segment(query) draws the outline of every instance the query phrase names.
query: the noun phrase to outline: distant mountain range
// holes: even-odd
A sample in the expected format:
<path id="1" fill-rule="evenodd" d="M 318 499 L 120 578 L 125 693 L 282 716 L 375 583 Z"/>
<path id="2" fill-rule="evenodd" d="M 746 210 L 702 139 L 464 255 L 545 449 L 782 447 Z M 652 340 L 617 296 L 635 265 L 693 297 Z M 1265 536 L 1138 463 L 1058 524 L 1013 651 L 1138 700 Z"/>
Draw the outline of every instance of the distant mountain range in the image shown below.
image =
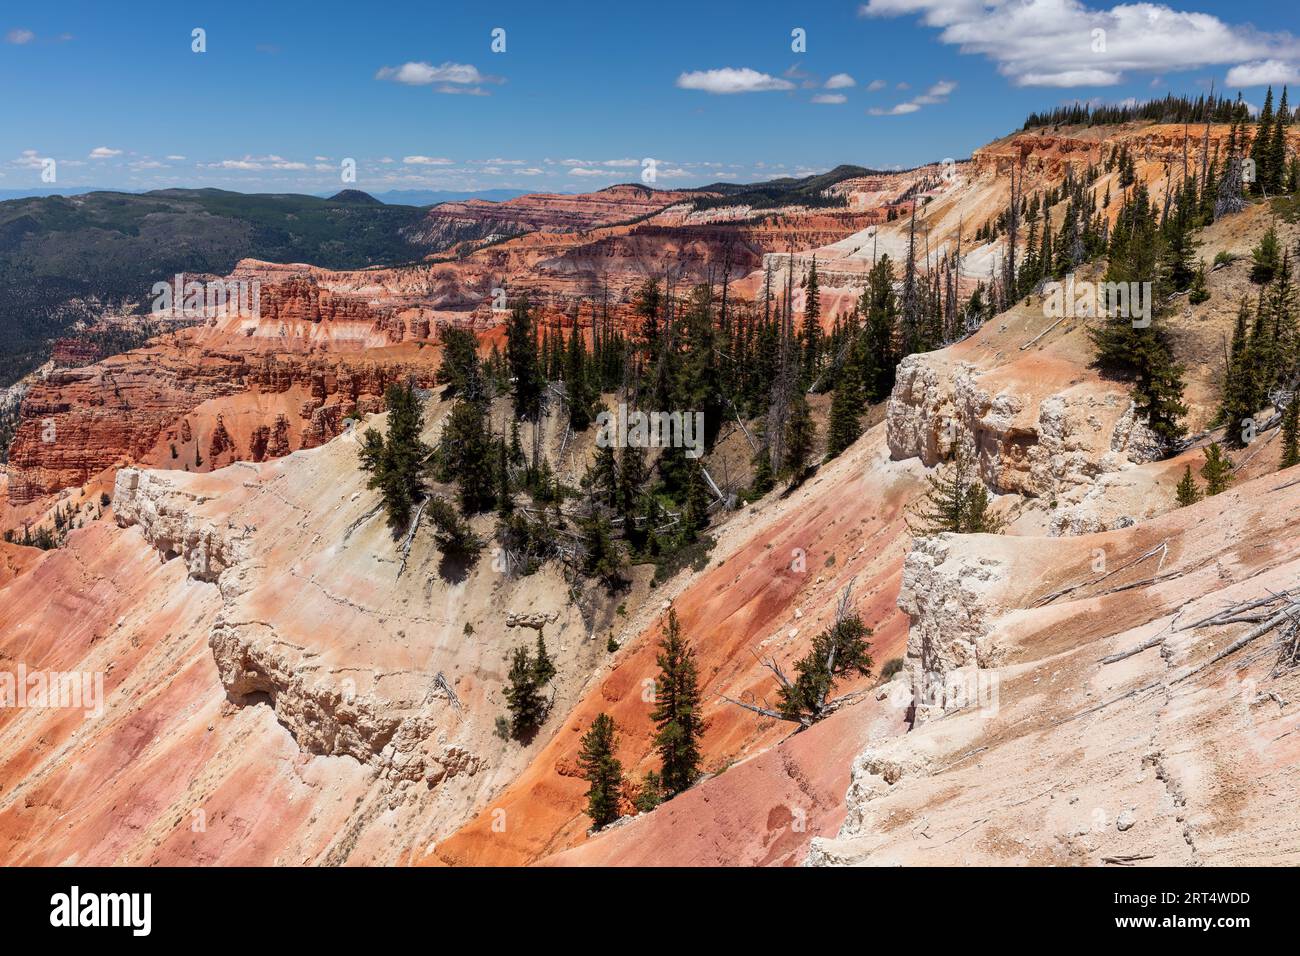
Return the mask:
<path id="1" fill-rule="evenodd" d="M 384 204 L 399 205 L 426 206 L 445 202 L 478 199 L 497 202 L 509 200 L 527 194 L 525 190 L 509 189 L 467 190 L 463 191 L 406 189 L 365 193 Z M 96 186 L 17 189 L 0 189 L 0 202 L 16 199 L 82 195 L 94 192 L 110 192 L 140 195 L 147 191 L 118 189 Z M 334 193 L 314 193 L 319 198 L 330 198 Z"/>

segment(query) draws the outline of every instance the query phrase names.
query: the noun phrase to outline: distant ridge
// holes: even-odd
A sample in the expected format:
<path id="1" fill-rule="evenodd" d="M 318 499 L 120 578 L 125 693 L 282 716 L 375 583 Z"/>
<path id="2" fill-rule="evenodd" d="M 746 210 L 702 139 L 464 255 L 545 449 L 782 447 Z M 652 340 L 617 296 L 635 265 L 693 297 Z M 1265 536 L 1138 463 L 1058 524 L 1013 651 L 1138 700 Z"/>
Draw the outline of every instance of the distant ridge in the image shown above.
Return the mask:
<path id="1" fill-rule="evenodd" d="M 345 189 L 328 198 L 333 202 L 367 205 L 383 205 L 382 201 L 364 191 L 352 189 Z"/>

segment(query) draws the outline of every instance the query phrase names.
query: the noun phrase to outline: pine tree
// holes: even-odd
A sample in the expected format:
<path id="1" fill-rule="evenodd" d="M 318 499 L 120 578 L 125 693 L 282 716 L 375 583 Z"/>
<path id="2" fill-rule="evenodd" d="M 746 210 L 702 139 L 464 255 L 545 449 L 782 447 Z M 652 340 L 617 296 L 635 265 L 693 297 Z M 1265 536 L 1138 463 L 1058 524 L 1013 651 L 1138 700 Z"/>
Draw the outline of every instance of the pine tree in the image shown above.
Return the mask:
<path id="1" fill-rule="evenodd" d="M 938 475 L 926 475 L 929 488 L 924 499 L 910 509 L 910 517 L 918 522 L 914 525 L 908 520 L 909 529 L 916 535 L 929 535 L 947 532 L 962 533 L 1000 533 L 1004 521 L 991 511 L 988 494 L 979 476 L 974 456 L 964 444 L 958 443 L 949 463 Z"/>
<path id="2" fill-rule="evenodd" d="M 518 739 L 524 739 L 541 725 L 544 719 L 546 704 L 540 692 L 534 663 L 526 647 L 520 646 L 513 649 L 508 676 L 508 683 L 504 693 L 511 716 L 511 732 Z"/>
<path id="3" fill-rule="evenodd" d="M 503 517 L 508 517 L 513 511 L 514 505 L 511 478 L 509 468 L 509 453 L 503 437 L 497 441 L 497 451 L 495 484 L 497 511 Z"/>
<path id="4" fill-rule="evenodd" d="M 1277 233 L 1274 225 L 1270 224 L 1269 228 L 1261 238 L 1260 242 L 1251 251 L 1253 263 L 1250 273 L 1250 280 L 1256 284 L 1265 285 L 1272 281 L 1280 266 L 1281 253 Z"/>
<path id="5" fill-rule="evenodd" d="M 815 255 L 809 273 L 804 282 L 805 294 L 805 306 L 802 330 L 803 356 L 800 380 L 801 388 L 805 390 L 811 387 L 816 377 L 822 346 L 822 332 L 820 316 L 820 294 Z"/>
<path id="6" fill-rule="evenodd" d="M 1288 177 L 1286 135 L 1290 120 L 1287 88 L 1284 86 L 1276 116 L 1273 125 L 1266 155 L 1267 159 L 1267 180 L 1264 184 L 1269 192 L 1275 194 L 1282 192 L 1286 189 Z"/>
<path id="7" fill-rule="evenodd" d="M 419 438 L 422 425 L 422 411 L 412 383 L 391 384 L 386 391 L 386 401 L 389 413 L 387 435 L 381 436 L 375 429 L 366 429 L 359 455 L 362 469 L 370 473 L 368 488 L 379 490 L 389 527 L 395 538 L 405 531 L 417 498 L 423 490 L 423 461 L 430 449 Z"/>
<path id="8" fill-rule="evenodd" d="M 862 432 L 861 422 L 862 398 L 855 368 L 847 367 L 841 371 L 834 388 L 828 425 L 828 441 L 827 456 L 833 458 L 841 453 L 855 442 Z"/>
<path id="9" fill-rule="evenodd" d="M 859 340 L 857 361 L 866 400 L 877 403 L 888 396 L 893 387 L 898 358 L 895 342 L 898 312 L 893 286 L 893 268 L 888 254 L 882 256 L 871 269 L 859 306 L 864 318 L 863 333 Z"/>
<path id="10" fill-rule="evenodd" d="M 1256 179 L 1252 190 L 1260 194 L 1267 188 L 1270 177 L 1269 155 L 1271 140 L 1271 128 L 1273 120 L 1273 94 L 1272 87 L 1268 86 L 1264 104 L 1259 113 L 1256 133 L 1251 144 L 1250 157 L 1256 168 Z"/>
<path id="11" fill-rule="evenodd" d="M 435 474 L 443 480 L 456 482 L 461 510 L 465 515 L 473 515 L 490 509 L 498 503 L 499 461 L 494 454 L 495 449 L 488 416 L 488 405 L 476 373 L 468 379 L 449 415 L 439 443 L 439 451 Z"/>
<path id="12" fill-rule="evenodd" d="M 1176 501 L 1181 508 L 1195 503 L 1201 499 L 1202 495 L 1199 487 L 1195 481 L 1189 464 L 1185 467 L 1185 471 L 1176 488 Z"/>
<path id="13" fill-rule="evenodd" d="M 549 683 L 557 672 L 556 668 L 547 651 L 542 630 L 540 628 L 537 633 L 535 657 L 532 662 L 533 676 L 535 684 L 539 688 Z"/>
<path id="14" fill-rule="evenodd" d="M 655 687 L 655 706 L 650 715 L 657 729 L 654 740 L 662 761 L 661 779 L 664 790 L 671 796 L 688 789 L 698 777 L 701 758 L 699 742 L 704 730 L 697 667 L 693 650 L 682 634 L 675 610 L 670 608 L 667 623 L 656 660 L 660 670 Z"/>
<path id="15" fill-rule="evenodd" d="M 595 718 L 590 729 L 582 738 L 578 764 L 589 784 L 587 815 L 591 818 L 594 829 L 599 830 L 618 819 L 620 798 L 623 781 L 621 763 L 614 755 L 617 742 L 617 730 L 613 719 L 605 712 Z"/>
<path id="16" fill-rule="evenodd" d="M 815 433 L 815 427 L 806 397 L 801 390 L 797 390 L 791 402 L 789 416 L 786 425 L 784 442 L 785 446 L 784 469 L 793 475 L 796 481 L 802 477 L 810 461 Z"/>
<path id="17" fill-rule="evenodd" d="M 476 337 L 472 331 L 454 326 L 448 326 L 441 331 L 440 340 L 443 349 L 441 363 L 436 375 L 436 384 L 448 386 L 446 394 L 454 394 L 462 388 L 468 378 L 478 374 L 478 345 Z"/>
<path id="18" fill-rule="evenodd" d="M 764 443 L 755 453 L 753 458 L 754 466 L 754 472 L 748 495 L 751 499 L 762 497 L 772 490 L 775 485 L 775 477 L 772 470 L 770 448 Z"/>
<path id="19" fill-rule="evenodd" d="M 1189 292 L 1189 303 L 1195 305 L 1201 304 L 1209 300 L 1210 294 L 1207 285 L 1207 275 L 1204 261 L 1200 260 L 1193 276 Z"/>
<path id="20" fill-rule="evenodd" d="M 433 525 L 435 542 L 442 553 L 463 560 L 473 560 L 479 555 L 484 543 L 473 531 L 469 524 L 457 511 L 456 507 L 445 498 L 439 495 L 432 495 L 426 505 L 426 510 Z"/>
<path id="21" fill-rule="evenodd" d="M 779 690 L 779 711 L 784 718 L 809 726 L 826 716 L 829 694 L 839 680 L 852 672 L 862 677 L 870 676 L 873 664 L 868 639 L 873 633 L 856 613 L 847 613 L 847 603 L 843 602 L 835 623 L 814 638 L 810 651 L 795 664 L 796 677 L 792 680 L 783 682 Z"/>
<path id="22" fill-rule="evenodd" d="M 1205 461 L 1200 470 L 1201 477 L 1206 480 L 1205 497 L 1217 495 L 1227 489 L 1231 482 L 1234 465 L 1217 442 L 1213 442 L 1204 449 Z"/>
<path id="23" fill-rule="evenodd" d="M 572 331 L 567 349 L 565 378 L 566 402 L 569 412 L 569 425 L 575 431 L 583 431 L 590 425 L 592 398 L 588 377 L 586 346 L 575 319 L 575 326 Z"/>
<path id="24" fill-rule="evenodd" d="M 1300 463 L 1300 396 L 1293 393 L 1283 414 L 1281 430 L 1282 440 L 1282 446 L 1280 468 L 1288 468 Z"/>
<path id="25" fill-rule="evenodd" d="M 539 414 L 543 388 L 541 368 L 539 362 L 536 331 L 528 298 L 520 298 L 514 304 L 507 325 L 507 356 L 512 382 L 511 386 L 516 418 L 534 419 Z"/>
<path id="26" fill-rule="evenodd" d="M 690 468 L 684 505 L 681 518 L 683 539 L 687 542 L 694 542 L 702 531 L 707 530 L 709 522 L 708 510 L 710 502 L 710 497 L 702 472 L 702 466 L 697 460 Z"/>

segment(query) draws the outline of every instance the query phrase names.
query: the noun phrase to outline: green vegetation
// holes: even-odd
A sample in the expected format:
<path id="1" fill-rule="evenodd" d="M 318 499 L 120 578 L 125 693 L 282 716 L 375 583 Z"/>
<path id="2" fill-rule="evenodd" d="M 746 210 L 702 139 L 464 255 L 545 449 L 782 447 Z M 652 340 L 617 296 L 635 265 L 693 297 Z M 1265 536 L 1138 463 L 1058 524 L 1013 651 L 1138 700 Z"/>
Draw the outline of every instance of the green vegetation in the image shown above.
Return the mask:
<path id="1" fill-rule="evenodd" d="M 948 532 L 957 533 L 1000 533 L 1004 521 L 991 510 L 988 492 L 979 476 L 977 463 L 971 449 L 958 443 L 947 465 L 936 474 L 926 475 L 929 488 L 924 498 L 910 509 L 908 520 L 909 530 L 916 535 L 929 535 Z"/>
<path id="2" fill-rule="evenodd" d="M 596 717 L 590 729 L 582 738 L 578 763 L 589 785 L 587 814 L 592 820 L 593 828 L 598 830 L 617 820 L 620 815 L 621 792 L 623 784 L 622 765 L 614 755 L 617 743 L 616 725 L 608 714 L 602 713 Z"/>
<path id="3" fill-rule="evenodd" d="M 698 776 L 701 757 L 698 743 L 704 731 L 697 669 L 694 652 L 682 634 L 675 609 L 670 608 L 666 626 L 656 659 L 660 671 L 655 683 L 655 706 L 650 715 L 656 729 L 654 744 L 661 758 L 662 766 L 658 781 L 667 797 L 671 797 L 689 788 Z"/>

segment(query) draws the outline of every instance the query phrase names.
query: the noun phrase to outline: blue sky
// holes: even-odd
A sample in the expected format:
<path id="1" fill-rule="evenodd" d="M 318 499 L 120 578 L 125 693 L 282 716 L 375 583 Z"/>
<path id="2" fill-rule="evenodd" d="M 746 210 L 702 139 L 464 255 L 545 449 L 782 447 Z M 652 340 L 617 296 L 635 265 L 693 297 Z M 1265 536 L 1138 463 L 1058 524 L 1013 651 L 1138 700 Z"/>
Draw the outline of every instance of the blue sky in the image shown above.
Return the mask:
<path id="1" fill-rule="evenodd" d="M 226 0 L 218 3 L 79 3 L 7 5 L 0 13 L 0 85 L 5 90 L 0 127 L 0 189 L 40 188 L 42 159 L 56 159 L 57 185 L 132 188 L 207 185 L 250 191 L 328 191 L 341 187 L 340 162 L 355 159 L 358 189 L 523 189 L 574 192 L 640 179 L 642 159 L 654 158 L 661 188 L 804 174 L 847 163 L 886 168 L 961 156 L 1020 125 L 1027 112 L 1079 99 L 1111 102 L 1228 86 L 1257 104 L 1267 83 L 1300 79 L 1299 15 L 1293 3 L 1206 0 L 1114 7 L 1071 0 L 874 0 L 855 2 L 611 3 L 317 3 L 299 6 Z M 192 51 L 195 28 L 206 31 L 206 53 Z M 505 52 L 491 50 L 496 28 L 504 30 Z M 805 31 L 805 50 L 793 50 L 795 29 Z"/>

